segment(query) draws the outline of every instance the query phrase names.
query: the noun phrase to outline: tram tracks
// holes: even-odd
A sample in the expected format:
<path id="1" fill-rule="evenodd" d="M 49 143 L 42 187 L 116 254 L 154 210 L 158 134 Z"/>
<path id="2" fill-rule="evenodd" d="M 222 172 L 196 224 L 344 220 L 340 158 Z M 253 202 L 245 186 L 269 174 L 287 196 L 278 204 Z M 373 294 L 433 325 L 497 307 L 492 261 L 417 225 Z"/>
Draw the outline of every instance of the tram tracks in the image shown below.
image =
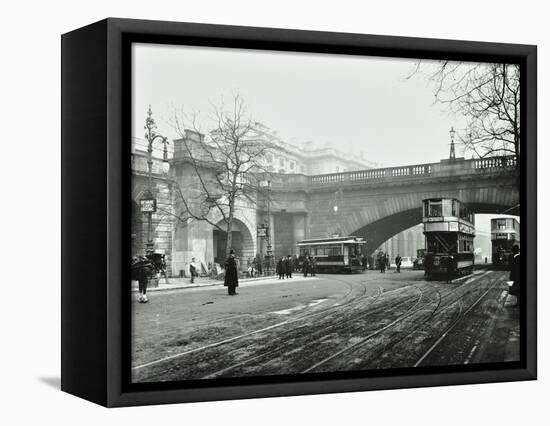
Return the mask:
<path id="1" fill-rule="evenodd" d="M 293 341 L 297 343 L 304 337 L 308 338 L 313 335 L 324 335 L 327 330 L 326 323 L 333 319 L 330 315 L 341 316 L 340 320 L 335 319 L 330 328 L 334 329 L 358 318 L 362 311 L 349 315 L 344 316 L 341 310 L 327 308 L 321 311 L 300 316 L 286 322 L 288 324 L 301 322 L 301 325 L 290 330 L 280 331 L 275 335 L 270 332 L 276 327 L 268 327 L 239 337 L 239 339 L 233 338 L 178 354 L 177 358 L 186 356 L 185 361 L 168 367 L 172 375 L 179 374 L 186 378 L 210 378 L 229 371 L 237 369 L 254 361 L 279 354 L 292 352 Z M 347 309 L 355 309 L 366 300 L 371 304 L 375 303 L 383 293 L 379 287 L 377 294 L 362 297 L 346 303 Z M 244 354 L 246 358 L 232 363 L 227 367 L 218 370 L 214 373 L 207 373 L 212 366 L 232 358 L 240 356 Z M 399 301 L 390 305 L 385 304 L 377 308 L 377 313 L 387 307 L 391 312 L 399 306 L 411 301 L 409 296 L 405 295 Z M 172 360 L 177 357 L 169 357 L 139 367 L 152 367 Z M 309 320 L 321 314 L 325 314 L 322 322 L 311 324 L 304 324 L 304 320 Z M 252 356 L 247 356 L 247 348 L 252 346 L 262 348 L 260 353 Z M 403 288 L 384 293 L 388 294 L 401 292 L 408 288 Z M 150 372 L 152 376 L 164 375 L 162 371 Z M 205 369 L 205 374 L 200 374 L 200 369 Z M 326 313 L 331 310 L 330 314 Z"/>
<path id="2" fill-rule="evenodd" d="M 368 288 L 364 285 L 364 281 L 360 282 L 360 294 L 354 298 L 353 295 L 355 289 L 353 285 L 343 280 L 337 279 L 335 280 L 343 283 L 348 286 L 348 291 L 341 297 L 336 300 L 332 305 L 322 308 L 315 308 L 311 311 L 307 311 L 296 316 L 249 332 L 239 334 L 207 344 L 193 348 L 187 349 L 183 351 L 137 365 L 132 367 L 132 372 L 167 362 L 182 357 L 238 341 L 271 330 L 288 325 L 326 313 L 332 310 L 341 308 L 354 303 L 359 299 L 365 298 Z M 234 315 L 233 318 L 249 316 L 248 314 Z M 227 320 L 226 316 L 223 320 Z"/>
<path id="3" fill-rule="evenodd" d="M 432 312 L 411 330 L 405 333 L 396 340 L 398 341 L 391 340 L 385 345 L 369 349 L 366 353 L 359 355 L 364 358 L 369 354 L 371 361 L 378 354 L 385 351 L 389 346 L 394 347 L 405 340 L 409 338 L 431 319 L 458 305 L 458 314 L 450 324 L 441 334 L 433 345 L 419 359 L 413 366 L 419 366 L 426 358 L 444 339 L 453 328 L 492 290 L 497 286 L 500 279 L 496 278 L 485 291 L 478 289 L 470 289 L 451 300 L 443 306 L 441 306 L 443 300 L 459 291 L 463 285 L 443 295 Z M 359 350 L 366 344 L 370 342 L 376 337 L 426 309 L 429 302 L 414 311 L 408 311 L 389 324 L 372 332 L 357 342 L 338 351 L 302 371 L 302 373 L 307 373 L 312 372 L 322 366 L 328 367 L 323 371 L 330 371 L 341 370 L 342 363 L 349 370 L 349 365 L 346 361 L 355 351 Z M 463 307 L 463 300 L 469 294 L 482 292 L 481 294 L 465 311 Z M 339 361 L 335 363 L 331 363 L 332 360 Z M 344 354 L 347 358 L 343 358 Z"/>
<path id="4" fill-rule="evenodd" d="M 499 281 L 496 277 L 489 287 L 465 310 L 460 305 L 460 309 L 454 320 L 447 326 L 435 341 L 418 359 L 413 366 L 415 367 L 419 367 L 447 337 L 466 317 L 473 309 L 477 307 L 480 302 L 492 291 L 496 289 L 500 291 L 497 287 Z"/>
<path id="5" fill-rule="evenodd" d="M 372 330 L 358 341 L 304 367 L 292 372 L 305 373 L 318 371 L 322 366 L 332 366 L 331 361 L 345 358 L 377 337 L 414 317 L 419 321 L 407 334 L 399 336 L 391 345 L 396 345 L 408 338 L 433 317 L 444 312 L 468 295 L 477 291 L 475 284 L 463 282 L 452 290 L 444 294 L 432 285 L 427 285 L 422 289 L 416 286 L 409 286 L 383 293 L 381 288 L 374 294 L 369 294 L 364 281 L 356 285 L 349 284 L 348 292 L 329 306 L 300 314 L 285 321 L 263 328 L 206 345 L 134 367 L 133 371 L 148 367 L 157 367 L 181 357 L 185 357 L 185 362 L 177 362 L 178 366 L 169 365 L 170 374 L 174 374 L 175 369 L 184 379 L 191 378 L 209 379 L 219 377 L 246 375 L 262 375 L 266 371 L 262 367 L 277 360 L 292 357 L 296 358 L 297 347 L 315 350 L 316 345 L 320 346 L 330 335 L 353 334 L 373 318 L 385 311 L 397 315 L 381 327 Z M 246 349 L 248 343 L 263 349 L 258 352 L 250 354 Z M 186 365 L 202 365 L 203 367 L 191 374 Z M 383 300 L 382 295 L 392 296 L 392 303 Z M 416 296 L 407 293 L 412 288 L 417 290 Z M 286 369 L 275 369 L 270 375 L 282 371 L 287 373 Z M 475 303 L 477 303 L 491 290 L 486 290 Z M 217 364 L 221 367 L 212 373 L 212 367 Z M 219 365 L 232 359 L 231 365 Z M 457 298 L 448 300 L 454 294 L 458 294 Z M 349 324 L 353 332 L 345 329 Z M 298 364 L 308 361 L 298 359 Z M 151 373 L 155 377 L 160 371 Z M 279 329 L 278 333 L 273 333 L 275 329 Z M 253 370 L 246 371 L 247 366 Z M 287 329 L 291 325 L 296 327 Z"/>

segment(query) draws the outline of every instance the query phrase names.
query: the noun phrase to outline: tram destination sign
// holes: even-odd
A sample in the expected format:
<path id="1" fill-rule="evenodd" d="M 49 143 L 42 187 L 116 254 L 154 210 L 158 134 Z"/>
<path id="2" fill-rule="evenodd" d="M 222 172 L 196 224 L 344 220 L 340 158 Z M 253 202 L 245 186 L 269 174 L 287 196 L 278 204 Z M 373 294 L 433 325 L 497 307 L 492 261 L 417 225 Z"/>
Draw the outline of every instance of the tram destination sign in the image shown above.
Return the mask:
<path id="1" fill-rule="evenodd" d="M 431 223 L 425 223 L 425 231 L 430 232 L 459 232 L 474 235 L 476 230 L 472 227 L 458 222 L 433 222 Z"/>

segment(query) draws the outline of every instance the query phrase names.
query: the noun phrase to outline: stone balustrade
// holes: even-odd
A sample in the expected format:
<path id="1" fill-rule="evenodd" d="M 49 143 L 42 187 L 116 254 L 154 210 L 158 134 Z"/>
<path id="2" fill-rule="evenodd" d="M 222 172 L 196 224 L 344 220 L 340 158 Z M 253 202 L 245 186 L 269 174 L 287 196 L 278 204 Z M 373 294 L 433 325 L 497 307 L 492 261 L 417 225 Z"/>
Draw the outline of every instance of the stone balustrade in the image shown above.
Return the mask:
<path id="1" fill-rule="evenodd" d="M 323 186 L 339 186 L 343 184 L 353 184 L 360 183 L 364 184 L 391 181 L 397 181 L 405 179 L 428 177 L 432 176 L 461 175 L 469 175 L 489 171 L 493 172 L 506 171 L 513 171 L 516 167 L 516 156 L 502 156 L 479 159 L 469 159 L 443 160 L 438 163 L 432 163 L 364 170 L 360 171 L 354 171 L 304 177 L 307 181 L 306 186 L 311 188 Z M 277 185 L 286 188 L 292 187 L 291 181 L 295 182 L 297 177 L 287 178 L 287 175 L 283 175 L 281 180 Z"/>

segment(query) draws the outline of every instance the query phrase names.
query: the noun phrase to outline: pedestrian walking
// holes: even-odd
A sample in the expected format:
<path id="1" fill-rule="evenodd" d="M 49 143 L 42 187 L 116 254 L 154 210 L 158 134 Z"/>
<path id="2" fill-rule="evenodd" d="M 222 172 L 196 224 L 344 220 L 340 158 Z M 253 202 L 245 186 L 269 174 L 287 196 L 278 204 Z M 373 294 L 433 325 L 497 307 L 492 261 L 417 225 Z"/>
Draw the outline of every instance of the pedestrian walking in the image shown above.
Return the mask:
<path id="1" fill-rule="evenodd" d="M 284 257 L 281 257 L 278 262 L 276 266 L 276 273 L 278 274 L 279 278 L 279 280 L 283 279 L 284 281 L 285 275 L 285 262 Z"/>
<path id="2" fill-rule="evenodd" d="M 145 257 L 141 256 L 138 261 L 134 266 L 133 264 L 133 270 L 137 276 L 139 291 L 140 294 L 138 299 L 139 303 L 148 303 L 147 290 L 148 282 L 151 278 L 153 274 L 153 266 Z"/>
<path id="3" fill-rule="evenodd" d="M 198 274 L 197 266 L 195 260 L 195 258 L 193 257 L 189 266 L 190 274 L 191 277 L 190 282 L 192 285 L 194 282 L 194 278 L 199 275 Z"/>
<path id="4" fill-rule="evenodd" d="M 398 254 L 395 259 L 396 268 L 396 272 L 399 273 L 400 273 L 400 269 L 402 261 L 400 254 Z"/>
<path id="5" fill-rule="evenodd" d="M 519 245 L 514 245 L 512 248 L 512 253 L 511 258 L 509 262 L 510 266 L 510 272 L 509 279 L 512 283 L 509 289 L 509 294 L 516 297 L 517 303 L 512 306 L 516 306 L 519 304 L 520 296 L 520 286 L 521 276 L 520 269 L 521 267 Z"/>
<path id="6" fill-rule="evenodd" d="M 293 265 L 294 263 L 292 258 L 290 254 L 288 254 L 286 260 L 285 269 L 286 277 L 290 279 L 291 278 L 292 278 Z"/>
<path id="7" fill-rule="evenodd" d="M 226 261 L 225 266 L 225 271 L 224 286 L 228 287 L 228 295 L 234 295 L 238 294 L 236 291 L 236 287 L 238 287 L 238 273 L 237 264 L 235 256 L 234 250 L 230 250 L 230 254 Z"/>
<path id="8" fill-rule="evenodd" d="M 260 253 L 257 253 L 255 258 L 256 266 L 256 270 L 258 275 L 261 276 L 263 275 L 262 260 Z"/>
<path id="9" fill-rule="evenodd" d="M 305 255 L 304 258 L 302 266 L 302 270 L 304 277 L 307 277 L 307 275 L 309 271 L 310 264 L 309 259 L 307 255 Z"/>
<path id="10" fill-rule="evenodd" d="M 378 265 L 380 269 L 380 273 L 385 273 L 386 265 L 386 260 L 384 252 L 380 251 L 379 253 L 378 260 Z"/>
<path id="11" fill-rule="evenodd" d="M 312 256 L 310 259 L 310 263 L 309 267 L 310 271 L 310 276 L 316 276 L 316 260 L 315 256 Z"/>

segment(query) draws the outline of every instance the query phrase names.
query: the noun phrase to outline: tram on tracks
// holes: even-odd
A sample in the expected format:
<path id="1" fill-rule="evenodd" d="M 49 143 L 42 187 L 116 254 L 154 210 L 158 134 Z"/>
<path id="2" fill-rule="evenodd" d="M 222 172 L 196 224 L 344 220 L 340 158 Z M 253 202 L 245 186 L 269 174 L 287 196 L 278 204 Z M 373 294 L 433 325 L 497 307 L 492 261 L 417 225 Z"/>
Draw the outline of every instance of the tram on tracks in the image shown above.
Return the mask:
<path id="1" fill-rule="evenodd" d="M 355 236 L 344 236 L 319 239 L 311 239 L 303 240 L 297 243 L 299 250 L 299 266 L 302 267 L 305 258 L 311 256 L 315 258 L 315 266 L 316 272 L 345 273 L 350 273 L 363 271 L 364 267 L 364 262 L 363 247 L 366 243 L 365 239 Z"/>
<path id="2" fill-rule="evenodd" d="M 473 242 L 475 235 L 475 223 L 474 214 L 468 209 L 467 205 L 454 198 L 433 198 L 423 200 L 423 222 L 426 245 L 424 264 L 425 276 L 429 280 L 441 275 L 452 276 L 472 273 L 474 265 L 474 249 Z"/>
<path id="3" fill-rule="evenodd" d="M 506 218 L 495 218 L 491 219 L 491 233 L 492 255 L 492 263 L 494 268 L 499 269 L 508 269 L 510 260 L 512 255 L 512 247 L 515 245 L 520 245 L 520 224 L 518 220 L 514 218 L 508 217 Z"/>

